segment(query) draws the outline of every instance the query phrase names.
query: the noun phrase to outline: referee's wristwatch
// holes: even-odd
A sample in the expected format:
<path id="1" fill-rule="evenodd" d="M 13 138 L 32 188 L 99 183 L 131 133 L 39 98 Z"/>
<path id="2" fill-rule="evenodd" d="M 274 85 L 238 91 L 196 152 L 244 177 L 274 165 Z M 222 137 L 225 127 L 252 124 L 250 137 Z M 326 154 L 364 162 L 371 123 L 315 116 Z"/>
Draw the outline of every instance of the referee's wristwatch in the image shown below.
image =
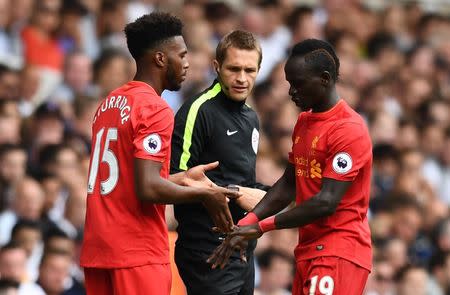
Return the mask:
<path id="1" fill-rule="evenodd" d="M 226 186 L 226 188 L 232 191 L 239 192 L 240 190 L 239 186 L 235 184 L 230 184 Z"/>

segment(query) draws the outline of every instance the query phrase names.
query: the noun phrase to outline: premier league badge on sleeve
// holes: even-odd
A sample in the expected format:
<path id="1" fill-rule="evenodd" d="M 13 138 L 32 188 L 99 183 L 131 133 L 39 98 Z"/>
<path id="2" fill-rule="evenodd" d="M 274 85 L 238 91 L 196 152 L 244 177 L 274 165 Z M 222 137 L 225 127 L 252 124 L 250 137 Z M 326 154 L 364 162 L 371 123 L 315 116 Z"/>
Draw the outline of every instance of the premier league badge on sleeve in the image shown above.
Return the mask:
<path id="1" fill-rule="evenodd" d="M 341 153 L 336 154 L 333 159 L 332 166 L 334 171 L 339 174 L 344 174 L 351 170 L 352 166 L 352 159 L 349 154 L 344 152 L 339 152 Z"/>
<path id="2" fill-rule="evenodd" d="M 162 144 L 160 136 L 158 134 L 154 133 L 146 137 L 143 141 L 143 146 L 146 151 L 151 154 L 155 154 L 159 152 L 161 150 Z"/>

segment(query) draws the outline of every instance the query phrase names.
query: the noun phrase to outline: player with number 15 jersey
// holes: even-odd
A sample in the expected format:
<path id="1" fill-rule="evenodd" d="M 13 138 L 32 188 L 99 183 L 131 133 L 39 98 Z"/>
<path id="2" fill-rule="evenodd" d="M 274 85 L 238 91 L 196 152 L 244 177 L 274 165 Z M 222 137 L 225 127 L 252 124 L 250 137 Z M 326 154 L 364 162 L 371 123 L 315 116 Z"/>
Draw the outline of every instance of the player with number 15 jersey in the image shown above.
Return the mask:
<path id="1" fill-rule="evenodd" d="M 135 195 L 133 163 L 134 158 L 149 159 L 163 163 L 161 177 L 168 178 L 171 133 L 173 129 L 173 113 L 165 101 L 160 98 L 152 87 L 140 81 L 131 81 L 111 93 L 100 105 L 95 115 L 93 125 L 93 142 L 88 187 L 87 217 L 85 228 L 84 246 L 81 258 L 81 266 L 99 268 L 116 268 L 131 267 L 153 263 L 169 263 L 167 232 L 164 214 L 165 204 L 141 203 Z"/>

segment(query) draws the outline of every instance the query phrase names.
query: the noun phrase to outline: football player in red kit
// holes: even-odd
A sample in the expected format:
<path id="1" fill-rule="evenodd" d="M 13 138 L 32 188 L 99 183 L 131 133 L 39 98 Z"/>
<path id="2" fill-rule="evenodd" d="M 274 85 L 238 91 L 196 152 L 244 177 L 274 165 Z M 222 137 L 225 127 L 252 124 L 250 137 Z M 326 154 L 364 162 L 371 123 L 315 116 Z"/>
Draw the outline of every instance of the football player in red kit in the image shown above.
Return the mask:
<path id="1" fill-rule="evenodd" d="M 209 182 L 203 172 L 216 167 L 217 163 L 195 167 L 190 170 L 169 176 L 171 138 L 174 122 L 173 112 L 160 96 L 163 89 L 178 90 L 185 77 L 189 65 L 186 58 L 187 50 L 182 35 L 182 22 L 177 18 L 165 13 L 152 13 L 141 17 L 125 27 L 128 47 L 137 64 L 137 72 L 133 80 L 113 91 L 102 101 L 93 119 L 93 136 L 88 183 L 87 212 L 81 259 L 81 264 L 85 269 L 85 281 L 88 294 L 102 295 L 121 294 L 170 294 L 171 276 L 167 227 L 165 221 L 165 203 L 202 202 L 218 226 L 225 231 L 230 230 L 233 224 L 227 203 L 227 195 L 236 198 L 237 194 L 223 188 L 204 185 Z M 189 187 L 177 185 L 194 185 Z"/>
<path id="2" fill-rule="evenodd" d="M 336 295 L 361 295 L 371 268 L 372 253 L 371 248 L 371 239 L 367 216 L 369 200 L 372 158 L 372 146 L 367 127 L 362 117 L 358 114 L 337 94 L 335 86 L 339 71 L 339 61 L 332 46 L 322 40 L 309 39 L 296 44 L 293 48 L 285 66 L 285 76 L 290 85 L 289 93 L 294 102 L 302 111 L 299 116 L 292 137 L 292 150 L 289 156 L 289 163 L 283 175 L 255 208 L 242 219 L 234 230 L 216 250 L 209 260 L 215 267 L 225 265 L 231 252 L 245 247 L 246 240 L 260 237 L 264 232 L 277 229 L 299 227 L 299 242 L 295 250 L 296 264 L 296 273 L 292 292 L 296 295 L 313 295 L 317 294 Z M 297 205 L 292 209 L 276 215 L 293 200 L 294 195 Z"/>

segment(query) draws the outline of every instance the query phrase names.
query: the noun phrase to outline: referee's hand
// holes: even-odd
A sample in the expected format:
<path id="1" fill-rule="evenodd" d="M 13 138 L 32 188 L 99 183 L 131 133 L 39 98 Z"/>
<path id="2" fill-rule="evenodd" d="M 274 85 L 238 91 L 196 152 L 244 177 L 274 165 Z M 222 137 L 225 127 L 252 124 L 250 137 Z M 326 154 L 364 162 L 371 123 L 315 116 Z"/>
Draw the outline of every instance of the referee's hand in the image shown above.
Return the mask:
<path id="1" fill-rule="evenodd" d="M 213 186 L 215 187 L 210 187 L 205 190 L 205 194 L 202 202 L 209 214 L 212 219 L 221 232 L 226 233 L 231 232 L 234 226 L 232 216 L 229 210 L 228 203 L 228 199 L 234 199 L 240 197 L 242 194 L 238 192 L 221 187 L 217 186 Z"/>

